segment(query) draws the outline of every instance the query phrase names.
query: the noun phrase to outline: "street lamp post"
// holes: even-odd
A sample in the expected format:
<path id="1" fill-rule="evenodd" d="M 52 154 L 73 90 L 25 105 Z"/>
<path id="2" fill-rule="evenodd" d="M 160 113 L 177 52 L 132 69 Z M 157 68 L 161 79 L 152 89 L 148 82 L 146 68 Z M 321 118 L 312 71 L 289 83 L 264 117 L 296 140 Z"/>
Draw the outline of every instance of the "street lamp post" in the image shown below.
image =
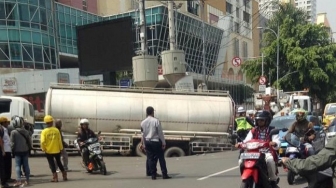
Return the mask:
<path id="1" fill-rule="evenodd" d="M 277 60 L 276 64 L 277 72 L 277 89 L 276 87 L 277 91 L 277 101 L 279 101 L 279 82 L 278 84 L 279 76 L 279 35 L 280 37 L 279 33 L 280 35 L 279 30 L 279 26 L 278 24 L 277 32 L 276 32 L 272 29 L 271 28 L 257 27 L 259 29 L 263 29 L 272 31 L 275 35 L 277 39 Z"/>

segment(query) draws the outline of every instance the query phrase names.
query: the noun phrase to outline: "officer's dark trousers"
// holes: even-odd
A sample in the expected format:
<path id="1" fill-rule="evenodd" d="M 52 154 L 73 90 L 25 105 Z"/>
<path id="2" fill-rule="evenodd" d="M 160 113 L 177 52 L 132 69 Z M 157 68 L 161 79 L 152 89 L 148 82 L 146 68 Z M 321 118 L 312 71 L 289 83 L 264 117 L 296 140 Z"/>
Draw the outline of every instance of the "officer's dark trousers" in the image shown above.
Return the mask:
<path id="1" fill-rule="evenodd" d="M 161 142 L 147 141 L 146 140 L 145 145 L 146 151 L 148 163 L 149 163 L 149 172 L 152 176 L 156 176 L 157 172 L 156 163 L 157 165 L 158 160 L 160 161 L 160 165 L 163 176 L 166 175 L 167 175 L 167 171 L 166 164 L 164 157 L 164 152 L 162 148 L 162 144 Z"/>
<path id="2" fill-rule="evenodd" d="M 0 151 L 0 173 L 1 185 L 5 185 L 7 180 L 6 179 L 5 171 L 4 166 L 4 157 Z"/>
<path id="3" fill-rule="evenodd" d="M 5 180 L 7 181 L 11 179 L 12 169 L 12 156 L 11 152 L 6 152 L 6 155 L 4 157 L 4 166 Z"/>

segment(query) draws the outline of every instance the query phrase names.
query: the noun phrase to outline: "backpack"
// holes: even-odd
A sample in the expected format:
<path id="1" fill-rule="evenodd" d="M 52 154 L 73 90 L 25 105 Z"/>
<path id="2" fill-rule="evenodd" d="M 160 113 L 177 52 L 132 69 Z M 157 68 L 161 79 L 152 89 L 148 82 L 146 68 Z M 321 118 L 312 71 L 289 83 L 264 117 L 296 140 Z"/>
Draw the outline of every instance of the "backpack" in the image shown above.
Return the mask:
<path id="1" fill-rule="evenodd" d="M 4 127 L 3 129 L 2 125 L 0 125 L 0 137 L 3 138 L 4 134 Z"/>

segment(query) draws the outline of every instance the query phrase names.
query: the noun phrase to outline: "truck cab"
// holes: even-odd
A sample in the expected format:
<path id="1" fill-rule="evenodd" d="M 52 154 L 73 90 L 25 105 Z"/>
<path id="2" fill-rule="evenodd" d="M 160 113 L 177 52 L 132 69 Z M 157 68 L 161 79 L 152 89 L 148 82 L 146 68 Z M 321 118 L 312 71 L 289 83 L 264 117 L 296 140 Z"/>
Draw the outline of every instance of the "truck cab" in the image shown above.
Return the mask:
<path id="1" fill-rule="evenodd" d="M 313 105 L 311 99 L 311 97 L 307 95 L 300 95 L 292 94 L 289 99 L 289 103 L 292 110 L 300 108 L 304 109 L 309 112 L 312 112 L 313 110 Z"/>
<path id="2" fill-rule="evenodd" d="M 8 118 L 9 120 L 15 115 L 22 117 L 25 119 L 26 123 L 30 125 L 32 128 L 34 125 L 34 113 L 35 113 L 33 105 L 27 100 L 21 97 L 4 96 L 0 96 L 0 117 L 2 116 Z"/>

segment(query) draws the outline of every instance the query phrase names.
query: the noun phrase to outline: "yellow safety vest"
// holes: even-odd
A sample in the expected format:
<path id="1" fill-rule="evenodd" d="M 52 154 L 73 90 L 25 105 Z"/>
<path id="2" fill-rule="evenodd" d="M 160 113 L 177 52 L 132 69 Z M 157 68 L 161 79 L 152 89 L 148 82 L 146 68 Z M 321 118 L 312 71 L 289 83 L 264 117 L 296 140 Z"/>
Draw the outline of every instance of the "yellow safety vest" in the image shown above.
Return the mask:
<path id="1" fill-rule="evenodd" d="M 247 122 L 246 117 L 239 117 L 235 119 L 236 123 L 237 123 L 237 127 L 236 131 L 241 130 L 245 130 L 252 129 L 252 126 Z"/>

